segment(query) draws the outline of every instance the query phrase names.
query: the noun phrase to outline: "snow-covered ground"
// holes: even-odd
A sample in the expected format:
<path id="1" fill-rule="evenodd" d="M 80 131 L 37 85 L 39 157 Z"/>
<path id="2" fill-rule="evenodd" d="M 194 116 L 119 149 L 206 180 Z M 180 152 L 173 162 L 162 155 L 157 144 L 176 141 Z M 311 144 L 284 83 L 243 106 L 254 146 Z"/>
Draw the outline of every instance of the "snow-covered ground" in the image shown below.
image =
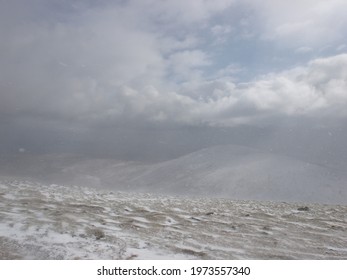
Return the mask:
<path id="1" fill-rule="evenodd" d="M 5 179 L 0 182 L 0 259 L 347 259 L 347 206 L 310 204 L 306 205 L 302 204 L 227 200 L 202 198 L 198 199 L 163 196 L 162 197 L 145 194 L 103 192 L 99 190 L 53 185 L 46 186 L 41 184 L 16 180 Z"/>

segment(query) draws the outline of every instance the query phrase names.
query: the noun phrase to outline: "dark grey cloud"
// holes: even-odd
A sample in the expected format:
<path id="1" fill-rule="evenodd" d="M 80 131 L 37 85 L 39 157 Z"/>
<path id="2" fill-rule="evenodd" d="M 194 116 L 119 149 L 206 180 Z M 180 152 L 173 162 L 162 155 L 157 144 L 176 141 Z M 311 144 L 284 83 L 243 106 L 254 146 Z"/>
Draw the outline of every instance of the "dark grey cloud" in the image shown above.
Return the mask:
<path id="1" fill-rule="evenodd" d="M 291 9 L 281 9 L 271 1 L 247 1 L 241 5 L 238 1 L 125 1 L 49 1 L 36 0 L 23 1 L 0 2 L 0 128 L 2 132 L 2 150 L 17 150 L 23 147 L 27 150 L 46 152 L 50 150 L 99 154 L 104 156 L 108 154 L 133 158 L 141 154 L 148 158 L 155 153 L 173 157 L 198 148 L 214 144 L 243 143 L 256 146 L 258 142 L 268 142 L 261 147 L 271 146 L 274 142 L 266 136 L 271 131 L 307 120 L 308 125 L 331 122 L 342 128 L 346 117 L 347 57 L 343 52 L 342 28 L 346 25 L 340 12 L 345 4 L 341 1 L 319 1 L 318 10 L 311 8 L 312 1 L 303 1 L 304 9 L 292 11 L 298 5 L 281 3 Z M 232 60 L 221 64 L 215 61 L 218 53 L 227 53 L 234 36 L 241 45 L 247 39 L 247 47 L 261 40 L 280 48 L 286 45 L 295 54 L 304 52 L 317 53 L 317 49 L 322 47 L 324 38 L 341 50 L 339 52 L 289 64 L 286 70 L 267 72 L 240 83 L 237 78 L 239 71 L 247 72 L 255 65 L 246 60 L 235 65 Z M 235 14 L 241 6 L 243 10 L 253 11 L 254 18 L 250 19 L 249 15 L 228 21 L 228 13 Z M 329 34 L 336 22 L 335 17 L 341 19 L 335 33 Z M 235 32 L 234 22 L 242 28 L 243 32 Z M 341 134 L 338 139 L 342 143 L 345 136 Z M 333 128 L 327 126 L 322 135 Z M 331 13 L 326 13 L 323 7 L 327 7 Z M 317 32 L 314 23 L 321 27 Z M 285 137 L 278 141 L 285 142 Z"/>

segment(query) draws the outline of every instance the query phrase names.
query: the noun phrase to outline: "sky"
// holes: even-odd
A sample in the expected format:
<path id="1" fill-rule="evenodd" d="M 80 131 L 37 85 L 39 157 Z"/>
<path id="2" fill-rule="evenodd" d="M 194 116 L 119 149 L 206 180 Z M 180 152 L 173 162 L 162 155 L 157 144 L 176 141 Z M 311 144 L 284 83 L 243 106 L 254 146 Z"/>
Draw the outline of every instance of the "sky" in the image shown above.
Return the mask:
<path id="1" fill-rule="evenodd" d="M 190 1 L 176 0 L 115 1 L 107 0 L 1 0 L 0 5 L 0 147 L 1 152 L 86 152 L 100 156 L 112 154 L 129 158 L 173 157 L 208 145 L 236 143 L 299 155 L 305 150 L 310 150 L 311 155 L 324 149 L 323 157 L 335 158 L 342 154 L 347 158 L 347 152 L 342 151 L 347 135 L 347 16 L 347 2 L 343 0 L 261 0 L 194 0 Z"/>

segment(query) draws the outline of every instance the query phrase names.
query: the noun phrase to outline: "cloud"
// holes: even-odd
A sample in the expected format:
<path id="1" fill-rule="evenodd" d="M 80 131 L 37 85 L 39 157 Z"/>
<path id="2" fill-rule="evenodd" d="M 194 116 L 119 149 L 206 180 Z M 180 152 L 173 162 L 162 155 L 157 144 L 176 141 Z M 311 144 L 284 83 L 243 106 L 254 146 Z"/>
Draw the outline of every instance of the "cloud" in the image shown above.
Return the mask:
<path id="1" fill-rule="evenodd" d="M 266 116 L 270 118 L 274 116 L 304 116 L 314 118 L 318 115 L 340 118 L 346 117 L 345 107 L 347 103 L 347 54 L 311 60 L 306 66 L 293 68 L 279 73 L 273 73 L 262 76 L 252 82 L 245 84 L 238 84 L 221 79 L 202 82 L 189 87 L 189 83 L 184 86 L 189 88 L 181 90 L 193 93 L 186 105 L 186 111 L 181 111 L 180 115 L 187 115 L 187 119 L 217 125 L 234 125 L 240 123 L 256 123 L 258 118 Z"/>
<path id="2" fill-rule="evenodd" d="M 198 0 L 192 1 L 178 0 L 174 1 L 166 0 L 159 2 L 155 0 L 145 1 L 142 4 L 137 1 L 131 1 L 131 5 L 134 5 L 135 9 L 137 9 L 149 11 L 150 14 L 160 20 L 160 21 L 170 25 L 173 23 L 180 25 L 182 24 L 185 25 L 204 22 L 215 15 L 231 6 L 236 0 L 217 0 L 212 2 L 207 0 Z"/>
<path id="3" fill-rule="evenodd" d="M 296 48 L 303 45 L 318 48 L 331 44 L 335 44 L 345 40 L 347 21 L 343 14 L 347 7 L 346 1 L 340 0 L 327 1 L 321 0 L 310 0 L 296 1 L 274 0 L 258 1 L 250 0 L 246 2 L 256 10 L 256 16 L 261 27 L 261 35 L 264 39 L 273 41 L 283 47 Z"/>
<path id="4" fill-rule="evenodd" d="M 169 63 L 172 70 L 175 76 L 181 77 L 184 81 L 189 80 L 198 79 L 200 75 L 199 76 L 199 71 L 196 70 L 201 67 L 206 66 L 211 64 L 208 57 L 205 53 L 200 50 L 184 50 L 186 51 L 177 52 L 173 54 L 169 57 Z"/>
<path id="5" fill-rule="evenodd" d="M 347 100 L 347 54 L 317 59 L 310 61 L 305 67 L 298 67 L 278 73 L 273 73 L 265 75 L 250 83 L 238 89 L 241 100 L 245 99 L 247 103 L 253 106 L 258 110 L 265 112 L 290 116 L 303 116 L 314 117 L 318 115 L 328 115 L 331 117 L 346 117 L 345 108 Z"/>
<path id="6" fill-rule="evenodd" d="M 214 40 L 215 44 L 221 44 L 226 42 L 232 31 L 232 29 L 230 25 L 215 25 L 211 28 L 211 32 L 214 37 Z"/>
<path id="7" fill-rule="evenodd" d="M 127 122 L 227 126 L 249 123 L 256 123 L 259 119 L 300 115 L 314 117 L 319 114 L 334 117 L 345 117 L 346 96 L 347 54 L 314 59 L 299 67 L 290 67 L 285 70 L 260 75 L 243 83 L 237 83 L 234 77 L 240 69 L 247 72 L 247 65 L 239 65 L 228 60 L 219 63 L 215 61 L 216 51 L 205 46 L 206 37 L 202 30 L 219 36 L 229 34 L 231 26 L 224 22 L 218 23 L 216 17 L 238 7 L 233 5 L 237 1 L 128 1 L 116 4 L 106 1 L 95 2 L 82 1 L 66 2 L 38 0 L 16 6 L 2 3 L 0 35 L 2 39 L 0 45 L 1 72 L 0 79 L 0 115 L 9 118 L 37 118 L 41 120 L 52 119 L 63 122 L 76 122 L 84 125 Z M 312 0 L 291 4 L 287 1 L 264 1 L 257 13 L 259 18 L 266 17 L 263 21 L 263 33 L 267 40 L 278 40 L 283 43 L 289 40 L 298 52 L 306 51 L 316 43 L 339 41 L 342 27 L 345 23 L 344 18 L 339 14 L 344 2 L 332 1 L 327 13 L 323 1 L 314 6 Z M 334 17 L 343 19 L 336 26 L 336 31 L 330 34 L 335 22 Z M 259 5 L 258 1 L 251 1 L 249 5 Z"/>
<path id="8" fill-rule="evenodd" d="M 304 67 L 299 67 L 278 73 L 267 74 L 247 84 L 238 84 L 222 79 L 183 84 L 178 91 L 163 92 L 153 86 L 149 86 L 142 89 L 138 89 L 127 87 L 122 89 L 120 96 L 116 97 L 116 104 L 122 104 L 122 110 L 116 110 L 114 106 L 108 111 L 108 116 L 117 116 L 137 118 L 143 121 L 177 123 L 193 125 L 207 124 L 214 126 L 233 126 L 246 123 L 255 124 L 260 120 L 282 116 L 292 117 L 303 116 L 314 118 L 318 116 L 326 116 L 334 118 L 342 118 L 347 117 L 345 110 L 347 103 L 347 54 L 313 60 Z"/>
<path id="9" fill-rule="evenodd" d="M 304 47 L 300 47 L 295 50 L 296 53 L 300 54 L 304 54 L 312 52 L 312 48 L 303 46 Z"/>

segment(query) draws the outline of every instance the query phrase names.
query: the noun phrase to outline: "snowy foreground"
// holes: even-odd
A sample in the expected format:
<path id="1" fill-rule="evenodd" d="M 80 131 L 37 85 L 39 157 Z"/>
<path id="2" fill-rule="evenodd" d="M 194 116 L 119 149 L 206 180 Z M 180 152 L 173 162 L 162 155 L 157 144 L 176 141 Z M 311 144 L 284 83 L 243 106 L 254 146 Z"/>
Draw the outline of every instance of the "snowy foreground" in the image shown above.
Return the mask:
<path id="1" fill-rule="evenodd" d="M 142 194 L 112 193 L 78 187 L 66 187 L 54 185 L 46 186 L 34 183 L 12 180 L 2 180 L 0 186 L 0 259 L 347 259 L 347 206 L 311 205 L 246 201 L 234 201 L 219 199 L 189 199 L 174 197 L 156 197 L 152 195 Z"/>

